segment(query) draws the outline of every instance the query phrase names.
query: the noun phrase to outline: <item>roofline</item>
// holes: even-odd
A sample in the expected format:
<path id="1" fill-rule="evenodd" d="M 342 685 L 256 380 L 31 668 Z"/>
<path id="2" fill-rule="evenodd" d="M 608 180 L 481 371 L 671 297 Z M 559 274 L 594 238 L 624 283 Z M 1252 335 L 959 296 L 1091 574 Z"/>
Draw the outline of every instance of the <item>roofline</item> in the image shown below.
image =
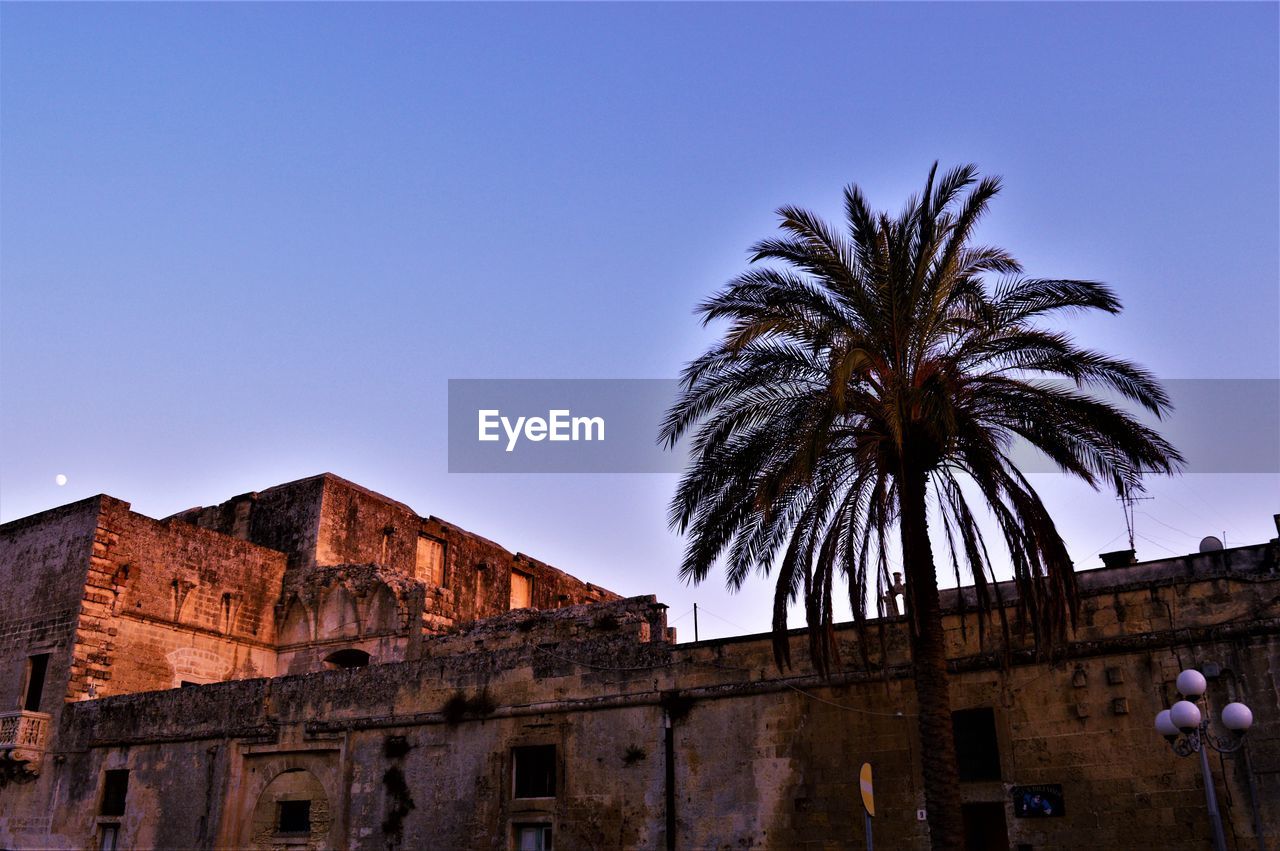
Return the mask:
<path id="1" fill-rule="evenodd" d="M 105 493 L 100 493 L 82 499 L 43 510 L 0 524 L 0 534 L 11 532 L 49 520 L 56 516 L 76 513 L 92 506 L 97 506 L 99 510 L 104 503 L 114 503 L 122 506 L 126 509 L 130 508 L 130 503 Z"/>

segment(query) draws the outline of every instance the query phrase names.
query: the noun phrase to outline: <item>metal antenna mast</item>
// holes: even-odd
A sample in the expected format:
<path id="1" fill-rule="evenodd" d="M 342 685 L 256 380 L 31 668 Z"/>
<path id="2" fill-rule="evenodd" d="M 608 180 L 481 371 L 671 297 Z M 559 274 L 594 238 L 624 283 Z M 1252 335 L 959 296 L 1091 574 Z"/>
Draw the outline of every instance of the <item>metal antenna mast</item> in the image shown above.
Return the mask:
<path id="1" fill-rule="evenodd" d="M 1126 525 L 1130 550 L 1135 550 L 1135 530 L 1134 503 L 1138 501 L 1147 501 L 1154 498 L 1146 496 L 1135 496 L 1130 490 L 1126 490 L 1117 498 L 1122 504 Z"/>

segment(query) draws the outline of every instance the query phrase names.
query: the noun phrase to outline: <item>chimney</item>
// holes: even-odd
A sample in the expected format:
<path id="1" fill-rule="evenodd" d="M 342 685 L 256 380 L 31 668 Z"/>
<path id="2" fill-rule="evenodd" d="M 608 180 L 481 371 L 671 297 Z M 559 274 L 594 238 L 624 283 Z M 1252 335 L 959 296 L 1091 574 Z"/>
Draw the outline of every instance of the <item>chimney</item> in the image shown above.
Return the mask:
<path id="1" fill-rule="evenodd" d="M 1131 549 L 1125 550 L 1116 551 L 1100 554 L 1105 567 L 1123 567 L 1137 563 L 1135 550 Z"/>

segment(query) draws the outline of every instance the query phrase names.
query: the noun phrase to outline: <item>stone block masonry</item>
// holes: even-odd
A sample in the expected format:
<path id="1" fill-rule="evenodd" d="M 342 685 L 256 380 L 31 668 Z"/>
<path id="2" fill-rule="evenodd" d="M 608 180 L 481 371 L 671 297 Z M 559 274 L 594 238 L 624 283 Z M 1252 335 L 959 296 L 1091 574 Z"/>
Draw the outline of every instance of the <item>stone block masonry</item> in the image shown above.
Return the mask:
<path id="1" fill-rule="evenodd" d="M 514 849 L 552 839 L 558 848 L 861 848 L 856 767 L 866 760 L 876 768 L 878 848 L 925 848 L 920 759 L 904 619 L 873 623 L 868 646 L 851 626 L 838 630 L 842 663 L 825 679 L 812 674 L 804 632 L 791 633 L 793 669 L 778 671 L 768 635 L 678 644 L 657 599 L 618 595 L 327 473 L 155 521 L 108 496 L 97 497 L 0 526 L 0 575 L 14 591 L 0 603 L 0 701 L 22 705 L 38 671 L 45 681 L 37 718 L 49 731 L 38 770 L 0 751 L 0 848 L 180 848 Z M 1272 543 L 1082 572 L 1079 629 L 1047 659 L 1015 635 L 1009 647 L 958 614 L 961 590 L 944 593 L 954 709 L 967 746 L 961 795 L 972 823 L 1020 849 L 1201 849 L 1209 839 L 1198 765 L 1173 755 L 1151 726 L 1151 717 L 1173 699 L 1173 678 L 1185 666 L 1214 671 L 1209 692 L 1215 705 L 1242 698 L 1255 712 L 1250 761 L 1215 761 L 1215 778 L 1233 850 L 1257 847 L 1248 805 L 1249 765 L 1261 804 L 1264 839 L 1280 843 L 1280 566 Z M 1047 818 L 1017 818 L 1011 797 L 1014 786 L 1060 787 L 1066 811 Z"/>

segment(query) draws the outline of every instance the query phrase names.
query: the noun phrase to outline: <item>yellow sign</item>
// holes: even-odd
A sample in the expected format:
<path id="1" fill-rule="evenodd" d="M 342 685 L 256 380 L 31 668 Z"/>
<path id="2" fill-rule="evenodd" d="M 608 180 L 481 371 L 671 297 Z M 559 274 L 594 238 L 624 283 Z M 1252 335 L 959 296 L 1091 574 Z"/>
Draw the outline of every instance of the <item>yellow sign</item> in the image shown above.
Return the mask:
<path id="1" fill-rule="evenodd" d="M 859 779 L 862 799 L 864 807 L 868 815 L 875 816 L 875 811 L 873 790 L 872 769 L 870 763 L 864 763 L 861 768 Z"/>

